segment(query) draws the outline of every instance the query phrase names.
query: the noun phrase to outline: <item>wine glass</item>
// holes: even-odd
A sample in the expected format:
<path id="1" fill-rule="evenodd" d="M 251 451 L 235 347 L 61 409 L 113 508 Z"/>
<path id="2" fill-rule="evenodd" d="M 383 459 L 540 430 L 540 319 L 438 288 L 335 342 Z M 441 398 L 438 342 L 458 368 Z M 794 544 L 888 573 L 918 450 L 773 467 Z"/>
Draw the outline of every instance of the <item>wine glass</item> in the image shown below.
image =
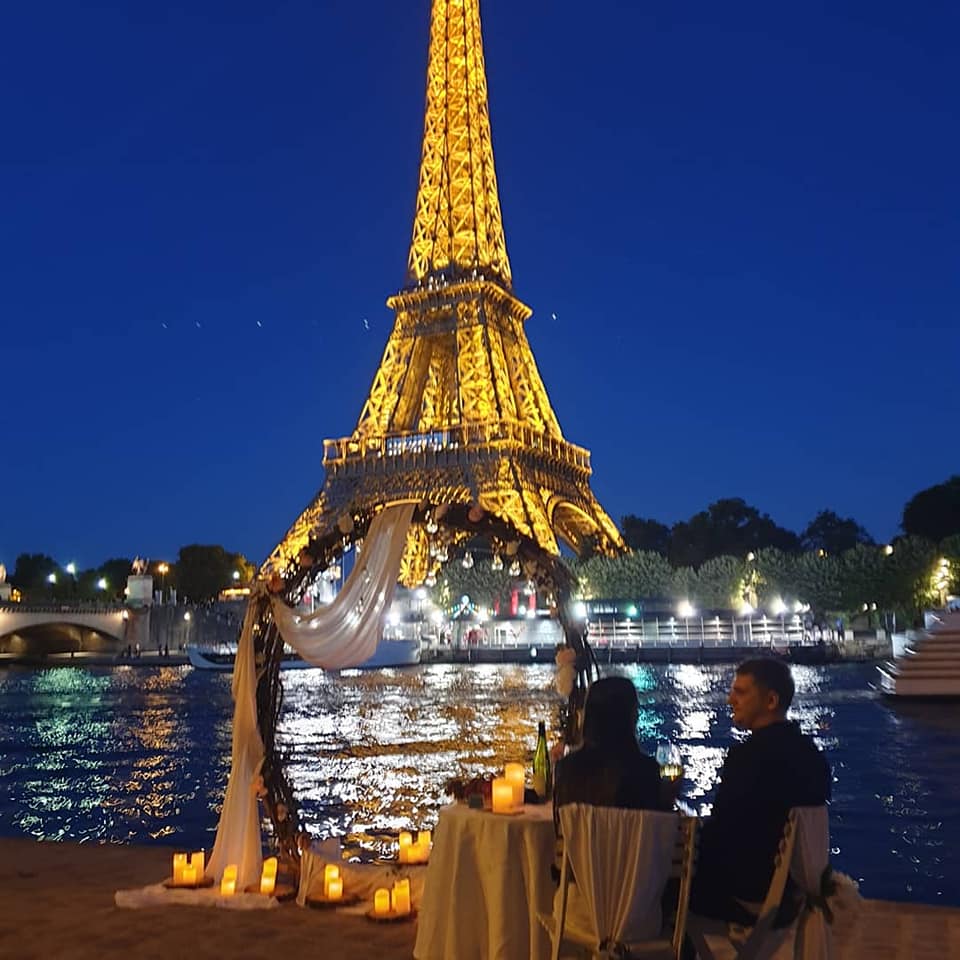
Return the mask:
<path id="1" fill-rule="evenodd" d="M 656 759 L 659 765 L 661 778 L 668 779 L 672 781 L 681 778 L 683 774 L 681 755 L 678 747 L 671 743 L 665 742 L 658 745 L 656 752 Z"/>

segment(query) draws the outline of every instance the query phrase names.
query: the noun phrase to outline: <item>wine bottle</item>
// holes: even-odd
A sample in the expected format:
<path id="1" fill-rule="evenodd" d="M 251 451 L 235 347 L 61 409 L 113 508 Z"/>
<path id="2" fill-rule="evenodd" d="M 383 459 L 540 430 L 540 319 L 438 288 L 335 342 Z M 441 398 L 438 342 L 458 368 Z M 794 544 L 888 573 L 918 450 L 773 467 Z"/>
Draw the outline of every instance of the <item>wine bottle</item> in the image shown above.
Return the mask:
<path id="1" fill-rule="evenodd" d="M 540 801 L 547 801 L 551 791 L 551 768 L 546 736 L 545 723 L 540 721 L 538 727 L 538 737 L 533 762 L 533 787 Z"/>

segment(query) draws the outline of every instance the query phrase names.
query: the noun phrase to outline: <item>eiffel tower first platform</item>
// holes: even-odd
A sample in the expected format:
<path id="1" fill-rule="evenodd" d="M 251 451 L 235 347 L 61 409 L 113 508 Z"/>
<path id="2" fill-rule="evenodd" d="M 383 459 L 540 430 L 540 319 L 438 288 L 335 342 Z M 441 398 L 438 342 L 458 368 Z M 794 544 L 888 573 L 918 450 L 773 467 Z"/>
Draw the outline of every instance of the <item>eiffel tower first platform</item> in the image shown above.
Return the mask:
<path id="1" fill-rule="evenodd" d="M 407 586 L 422 583 L 435 565 L 429 542 L 440 516 L 468 518 L 453 541 L 469 538 L 471 522 L 490 517 L 501 540 L 520 539 L 552 556 L 559 556 L 561 540 L 579 555 L 595 552 L 611 554 L 624 550 L 621 535 L 590 490 L 590 453 L 564 439 L 523 328 L 532 311 L 514 296 L 494 164 L 478 0 L 433 0 L 423 146 L 405 288 L 386 301 L 397 317 L 353 435 L 324 442 L 325 484 L 265 563 L 264 570 L 288 578 L 337 540 L 354 536 L 354 524 L 386 505 L 412 501 L 422 505 L 410 530 L 400 578 Z"/>

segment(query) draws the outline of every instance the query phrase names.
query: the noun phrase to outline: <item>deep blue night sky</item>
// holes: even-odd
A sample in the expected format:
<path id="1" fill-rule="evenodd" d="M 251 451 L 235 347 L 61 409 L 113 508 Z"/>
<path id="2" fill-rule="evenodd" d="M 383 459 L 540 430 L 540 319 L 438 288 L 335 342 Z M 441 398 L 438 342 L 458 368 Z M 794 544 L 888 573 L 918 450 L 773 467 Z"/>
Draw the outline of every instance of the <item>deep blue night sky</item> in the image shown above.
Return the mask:
<path id="1" fill-rule="evenodd" d="M 535 309 L 528 335 L 566 437 L 593 450 L 594 489 L 615 520 L 630 512 L 674 523 L 722 496 L 740 496 L 795 530 L 825 506 L 854 517 L 881 541 L 895 534 L 905 500 L 958 470 L 956 433 L 960 231 L 957 6 L 949 3 L 837 2 L 803 4 L 541 0 L 486 0 L 482 3 L 496 160 L 516 294 Z M 403 283 L 419 161 L 429 14 L 429 0 L 136 3 L 36 0 L 6 9 L 0 51 L 3 126 L 0 135 L 0 430 L 0 562 L 29 549 L 88 567 L 117 554 L 172 558 L 185 542 L 218 542 L 260 561 L 322 483 L 322 439 L 351 433 L 392 325 L 383 299 Z"/>

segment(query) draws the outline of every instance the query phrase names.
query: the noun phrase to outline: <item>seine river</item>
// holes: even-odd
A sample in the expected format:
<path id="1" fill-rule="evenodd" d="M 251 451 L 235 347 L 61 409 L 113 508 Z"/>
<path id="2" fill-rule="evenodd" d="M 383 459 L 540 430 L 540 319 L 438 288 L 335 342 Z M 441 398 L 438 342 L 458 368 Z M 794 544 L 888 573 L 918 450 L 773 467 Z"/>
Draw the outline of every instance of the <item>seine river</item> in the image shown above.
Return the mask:
<path id="1" fill-rule="evenodd" d="M 229 676 L 184 668 L 0 669 L 0 833 L 7 836 L 209 847 L 212 843 L 229 766 L 231 701 Z M 384 852 L 398 829 L 431 825 L 443 803 L 446 778 L 490 771 L 532 752 L 538 719 L 554 724 L 558 705 L 551 666 L 434 665 L 393 671 L 326 673 L 316 670 L 286 672 L 282 738 L 290 753 L 290 772 L 309 827 L 315 835 L 338 835 L 362 857 Z M 864 896 L 959 905 L 960 863 L 960 706 L 891 706 L 872 692 L 872 666 L 795 667 L 798 692 L 792 714 L 827 752 L 835 777 L 831 823 L 834 866 L 859 880 Z M 635 665 L 618 670 L 633 679 L 641 698 L 640 738 L 651 753 L 662 739 L 679 744 L 686 768 L 685 798 L 699 812 L 708 810 L 715 775 L 732 735 L 725 699 L 733 668 Z"/>

